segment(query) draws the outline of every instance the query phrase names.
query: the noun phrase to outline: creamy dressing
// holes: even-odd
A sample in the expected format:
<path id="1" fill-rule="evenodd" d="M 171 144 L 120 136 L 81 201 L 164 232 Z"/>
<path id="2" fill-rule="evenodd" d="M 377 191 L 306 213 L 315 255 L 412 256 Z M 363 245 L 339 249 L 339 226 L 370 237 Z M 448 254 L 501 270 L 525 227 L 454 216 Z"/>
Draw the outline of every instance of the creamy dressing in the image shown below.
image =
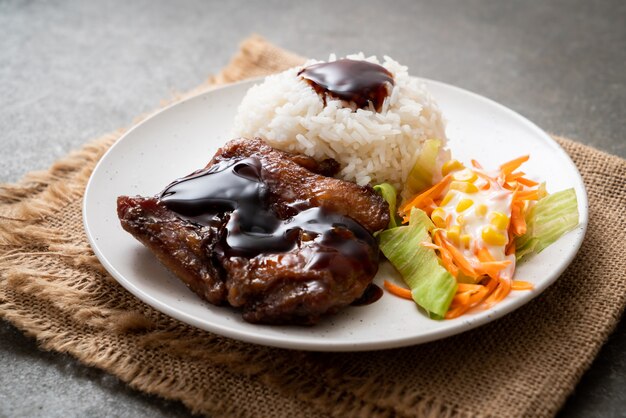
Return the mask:
<path id="1" fill-rule="evenodd" d="M 453 180 L 442 200 L 439 213 L 443 213 L 442 217 L 445 223 L 443 231 L 448 241 L 456 247 L 473 266 L 477 267 L 481 264 L 475 253 L 481 248 L 486 248 L 495 261 L 511 260 L 510 264 L 499 272 L 503 278 L 512 278 L 515 266 L 515 254 L 506 255 L 505 250 L 509 241 L 507 231 L 511 216 L 512 191 L 504 188 L 495 181 L 489 180 L 470 169 L 465 169 L 458 172 L 453 173 Z M 495 244 L 486 242 L 483 236 L 484 228 L 492 228 L 494 233 L 501 234 L 504 239 L 502 243 Z M 507 218 L 499 223 L 493 219 L 503 215 Z M 464 188 L 463 183 L 470 184 Z"/>

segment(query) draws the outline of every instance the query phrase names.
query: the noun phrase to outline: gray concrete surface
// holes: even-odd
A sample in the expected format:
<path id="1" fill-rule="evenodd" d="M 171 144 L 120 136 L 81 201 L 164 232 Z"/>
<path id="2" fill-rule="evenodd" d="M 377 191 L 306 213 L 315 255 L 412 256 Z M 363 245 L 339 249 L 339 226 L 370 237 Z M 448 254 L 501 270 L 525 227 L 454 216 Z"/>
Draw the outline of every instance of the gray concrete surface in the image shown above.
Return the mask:
<path id="1" fill-rule="evenodd" d="M 241 39 L 254 32 L 303 55 L 324 58 L 330 52 L 343 54 L 355 51 L 391 56 L 410 67 L 411 73 L 454 84 L 494 99 L 528 117 L 549 132 L 561 134 L 626 158 L 626 3 L 622 1 L 548 1 L 506 2 L 494 0 L 377 2 L 373 0 L 296 2 L 121 0 L 97 2 L 64 1 L 48 2 L 0 0 L 0 182 L 14 181 L 28 171 L 43 168 L 96 135 L 130 124 L 134 116 L 154 108 L 173 91 L 189 89 L 226 64 Z M 25 337 L 7 322 L 0 322 L 0 417 L 190 417 L 183 405 L 138 393 L 111 376 L 79 364 L 67 356 L 39 351 L 33 338 Z M 559 415 L 563 417 L 593 417 L 626 416 L 626 324 L 622 321 Z"/>

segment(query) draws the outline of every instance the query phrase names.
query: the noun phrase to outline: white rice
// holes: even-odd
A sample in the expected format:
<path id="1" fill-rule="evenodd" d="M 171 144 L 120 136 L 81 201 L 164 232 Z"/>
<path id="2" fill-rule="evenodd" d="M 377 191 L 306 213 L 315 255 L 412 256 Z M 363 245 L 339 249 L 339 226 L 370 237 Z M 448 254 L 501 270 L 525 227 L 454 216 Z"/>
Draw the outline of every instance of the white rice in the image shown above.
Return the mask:
<path id="1" fill-rule="evenodd" d="M 358 109 L 354 111 L 354 106 L 327 95 L 325 106 L 322 99 L 307 82 L 296 75 L 302 67 L 293 68 L 279 74 L 267 77 L 263 83 L 250 88 L 239 107 L 234 129 L 236 137 L 260 137 L 276 148 L 287 151 L 301 153 L 318 159 L 333 158 L 341 164 L 340 177 L 361 184 L 388 182 L 400 190 L 420 152 L 424 141 L 428 139 L 438 139 L 446 143 L 444 120 L 437 105 L 421 81 L 408 75 L 407 68 L 386 56 L 381 64 L 376 57 L 364 57 L 362 53 L 346 57 L 380 64 L 393 74 L 395 84 L 390 94 L 384 101 L 381 111 Z M 320 62 L 308 61 L 305 66 Z M 334 61 L 335 57 L 331 56 L 330 61 Z"/>

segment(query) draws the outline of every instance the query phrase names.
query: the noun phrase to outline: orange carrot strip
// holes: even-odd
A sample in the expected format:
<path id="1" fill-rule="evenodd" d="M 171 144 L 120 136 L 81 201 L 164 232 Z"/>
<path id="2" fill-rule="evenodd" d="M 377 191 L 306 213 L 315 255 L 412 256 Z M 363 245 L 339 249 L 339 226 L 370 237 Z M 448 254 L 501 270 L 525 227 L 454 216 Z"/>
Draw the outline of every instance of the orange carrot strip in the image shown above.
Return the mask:
<path id="1" fill-rule="evenodd" d="M 480 248 L 475 250 L 475 253 L 478 259 L 482 262 L 486 262 L 493 261 L 495 260 L 487 248 L 483 246 L 483 247 Z"/>
<path id="2" fill-rule="evenodd" d="M 539 183 L 532 180 L 528 179 L 524 177 L 521 177 L 516 179 L 517 182 L 525 186 L 532 187 L 538 186 L 539 184 Z"/>
<path id="3" fill-rule="evenodd" d="M 439 246 L 439 249 L 442 262 L 443 265 L 453 277 L 457 278 L 458 276 L 459 269 L 454 263 L 452 257 L 447 249 L 443 247 L 441 236 L 438 230 L 434 235 L 434 240 L 436 245 Z"/>
<path id="4" fill-rule="evenodd" d="M 502 270 L 512 263 L 510 260 L 506 260 L 502 261 L 483 262 L 477 270 L 479 274 L 487 275 L 495 279 L 499 278 Z"/>
<path id="5" fill-rule="evenodd" d="M 486 289 L 487 287 L 488 293 L 489 294 L 490 294 L 494 291 L 498 284 L 499 280 L 500 279 L 496 279 L 489 277 L 489 279 L 485 284 Z"/>
<path id="6" fill-rule="evenodd" d="M 518 171 L 519 172 L 510 173 L 507 175 L 506 176 L 506 181 L 509 182 L 515 181 L 520 178 L 524 176 L 525 174 L 524 172 Z"/>
<path id="7" fill-rule="evenodd" d="M 513 238 L 513 234 L 511 230 L 509 230 L 508 233 L 509 237 L 509 241 L 506 247 L 505 248 L 505 253 L 506 255 L 510 255 L 515 254 L 516 248 L 515 244 L 515 240 Z"/>
<path id="8" fill-rule="evenodd" d="M 384 282 L 384 288 L 388 291 L 394 295 L 404 299 L 413 300 L 412 295 L 410 290 L 396 285 L 386 280 Z"/>
<path id="9" fill-rule="evenodd" d="M 483 168 L 480 163 L 479 164 L 476 160 L 472 159 L 471 162 L 474 167 L 479 169 L 483 169 Z"/>
<path id="10" fill-rule="evenodd" d="M 502 184 L 502 187 L 505 189 L 513 191 L 518 187 L 517 184 L 518 183 L 513 182 L 511 183 L 507 182 Z"/>
<path id="11" fill-rule="evenodd" d="M 520 201 L 514 201 L 512 204 L 511 218 L 510 223 L 510 229 L 516 236 L 520 236 L 526 233 L 527 228 L 525 219 L 524 208 L 524 202 Z"/>
<path id="12" fill-rule="evenodd" d="M 465 304 L 458 304 L 454 306 L 451 305 L 451 310 L 450 308 L 444 317 L 447 319 L 452 319 L 457 317 L 461 315 L 466 312 L 473 307 L 478 306 L 488 293 L 488 289 L 484 286 L 480 286 L 482 287 L 476 292 L 472 294 L 466 300 L 464 297 Z"/>
<path id="13" fill-rule="evenodd" d="M 500 168 L 503 173 L 507 174 L 511 173 L 518 168 L 525 162 L 529 160 L 529 155 L 525 155 L 512 160 L 508 162 L 501 165 Z"/>
<path id="14" fill-rule="evenodd" d="M 484 274 L 495 279 L 498 279 L 500 271 L 511 263 L 511 260 L 496 261 L 486 247 L 482 247 L 475 251 L 477 257 L 481 262 L 480 268 L 476 269 L 480 274 Z"/>
<path id="15" fill-rule="evenodd" d="M 511 284 L 510 280 L 504 278 L 500 278 L 496 290 L 484 300 L 488 308 L 489 307 L 496 303 L 500 301 L 510 293 L 511 288 Z"/>
<path id="16" fill-rule="evenodd" d="M 468 303 L 469 303 L 470 307 L 475 306 L 481 302 L 485 297 L 488 293 L 488 289 L 484 286 L 481 286 L 481 289 L 470 296 Z"/>
<path id="17" fill-rule="evenodd" d="M 453 298 L 450 307 L 454 308 L 458 306 L 465 306 L 469 305 L 469 301 L 471 294 L 470 292 L 464 292 L 462 293 L 457 293 Z"/>
<path id="18" fill-rule="evenodd" d="M 477 291 L 485 286 L 478 284 L 462 283 L 458 283 L 457 288 L 457 292 L 460 292 Z"/>
<path id="19" fill-rule="evenodd" d="M 430 217 L 434 209 L 436 209 L 438 206 L 430 196 L 423 201 L 422 208 L 426 214 Z"/>
<path id="20" fill-rule="evenodd" d="M 451 256 L 455 263 L 464 274 L 475 279 L 478 275 L 470 263 L 457 248 L 448 241 L 445 237 L 441 236 L 442 246 L 449 251 Z"/>
<path id="21" fill-rule="evenodd" d="M 498 269 L 504 268 L 511 264 L 511 260 L 504 260 L 500 261 L 496 261 L 482 262 L 481 265 L 487 267 L 500 268 Z"/>
<path id="22" fill-rule="evenodd" d="M 518 200 L 538 200 L 539 198 L 539 191 L 537 190 L 528 190 L 526 191 L 520 191 L 516 194 L 515 199 Z"/>
<path id="23" fill-rule="evenodd" d="M 533 284 L 529 282 L 517 280 L 513 280 L 511 287 L 512 290 L 530 290 L 534 288 Z"/>
<path id="24" fill-rule="evenodd" d="M 441 181 L 422 193 L 417 196 L 412 200 L 406 204 L 400 209 L 400 213 L 404 214 L 408 214 L 412 208 L 422 208 L 427 201 L 426 199 L 429 198 L 432 200 L 438 196 L 447 186 L 450 181 L 452 177 L 451 174 L 447 174 Z"/>
<path id="25" fill-rule="evenodd" d="M 448 311 L 444 316 L 445 319 L 452 319 L 458 317 L 470 309 L 470 305 L 467 305 L 463 306 L 458 306 L 449 310 Z"/>

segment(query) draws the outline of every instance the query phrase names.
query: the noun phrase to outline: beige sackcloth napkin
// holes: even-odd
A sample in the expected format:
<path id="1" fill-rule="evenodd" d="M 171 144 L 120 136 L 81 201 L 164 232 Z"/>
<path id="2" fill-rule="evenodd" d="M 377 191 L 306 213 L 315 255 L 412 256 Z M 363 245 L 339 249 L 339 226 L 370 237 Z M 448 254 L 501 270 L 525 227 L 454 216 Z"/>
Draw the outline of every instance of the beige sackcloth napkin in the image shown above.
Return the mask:
<path id="1" fill-rule="evenodd" d="M 267 417 L 428 416 L 465 417 L 554 416 L 621 317 L 626 298 L 626 161 L 566 139 L 556 138 L 581 171 L 589 196 L 589 227 L 583 246 L 572 264 L 550 288 L 532 302 L 501 319 L 477 329 L 433 343 L 399 349 L 354 353 L 321 353 L 284 350 L 238 342 L 191 327 L 154 310 L 131 295 L 106 273 L 92 252 L 84 232 L 81 217 L 81 204 L 85 185 L 97 161 L 124 131 L 118 131 L 97 139 L 53 165 L 48 171 L 27 174 L 21 183 L 0 187 L 0 315 L 37 340 L 43 349 L 68 353 L 85 363 L 110 372 L 138 390 L 183 402 L 194 412 L 215 416 Z M 256 35 L 244 41 L 239 52 L 225 69 L 192 93 L 197 93 L 215 85 L 276 72 L 301 63 L 302 58 L 274 46 Z"/>

